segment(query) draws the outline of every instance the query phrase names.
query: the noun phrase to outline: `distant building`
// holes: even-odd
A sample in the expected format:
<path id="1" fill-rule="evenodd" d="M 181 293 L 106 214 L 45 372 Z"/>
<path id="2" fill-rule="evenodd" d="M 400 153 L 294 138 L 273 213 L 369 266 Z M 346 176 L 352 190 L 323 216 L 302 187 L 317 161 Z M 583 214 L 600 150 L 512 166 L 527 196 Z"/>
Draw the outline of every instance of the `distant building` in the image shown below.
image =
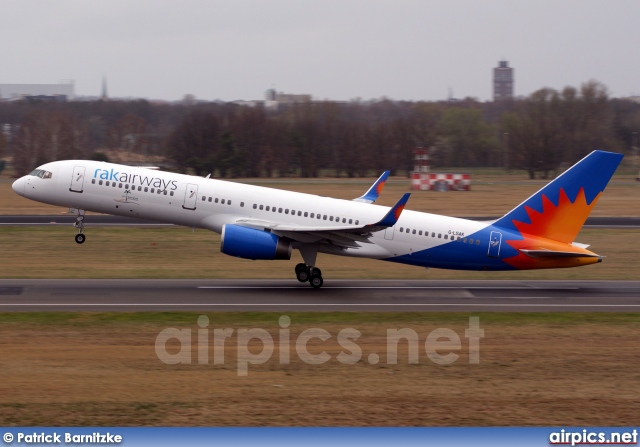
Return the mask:
<path id="1" fill-rule="evenodd" d="M 107 83 L 106 76 L 103 76 L 102 83 L 102 89 L 101 100 L 103 101 L 107 101 L 109 100 L 107 87 Z"/>
<path id="2" fill-rule="evenodd" d="M 265 92 L 265 99 L 264 104 L 267 109 L 273 110 L 277 110 L 279 105 L 281 105 L 312 102 L 312 95 L 308 94 L 290 94 L 281 92 L 277 92 L 275 89 L 271 88 Z"/>
<path id="3" fill-rule="evenodd" d="M 70 100 L 75 98 L 75 86 L 73 80 L 56 84 L 0 84 L 0 100 L 19 100 L 28 97 L 50 97 L 48 98 L 58 97 L 58 100 Z"/>
<path id="4" fill-rule="evenodd" d="M 514 96 L 514 69 L 508 66 L 508 62 L 503 60 L 499 62 L 499 66 L 493 69 L 493 100 L 496 101 L 507 99 L 512 99 Z"/>

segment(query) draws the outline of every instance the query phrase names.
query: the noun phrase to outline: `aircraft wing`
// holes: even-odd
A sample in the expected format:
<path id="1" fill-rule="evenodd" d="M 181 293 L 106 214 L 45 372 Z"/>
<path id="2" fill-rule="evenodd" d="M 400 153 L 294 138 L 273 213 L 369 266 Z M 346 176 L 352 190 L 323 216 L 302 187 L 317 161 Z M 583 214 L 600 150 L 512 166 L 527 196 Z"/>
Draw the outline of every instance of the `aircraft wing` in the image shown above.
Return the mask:
<path id="1" fill-rule="evenodd" d="M 255 219 L 238 219 L 234 224 L 248 227 L 266 230 L 278 235 L 303 243 L 328 243 L 339 246 L 355 248 L 360 247 L 359 243 L 368 243 L 372 233 L 391 227 L 396 224 L 411 194 L 406 192 L 402 197 L 387 213 L 382 219 L 375 223 L 362 225 L 310 226 Z"/>

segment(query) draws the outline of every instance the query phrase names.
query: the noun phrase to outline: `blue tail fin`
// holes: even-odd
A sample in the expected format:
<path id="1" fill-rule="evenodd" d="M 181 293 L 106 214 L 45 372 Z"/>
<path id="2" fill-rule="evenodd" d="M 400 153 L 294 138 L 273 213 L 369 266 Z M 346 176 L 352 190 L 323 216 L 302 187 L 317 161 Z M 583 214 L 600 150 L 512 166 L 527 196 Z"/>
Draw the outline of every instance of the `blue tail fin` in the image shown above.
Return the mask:
<path id="1" fill-rule="evenodd" d="M 496 221 L 494 225 L 567 243 L 573 242 L 600 195 L 604 190 L 623 157 L 623 154 L 601 151 L 593 151 L 588 155 L 504 216 Z"/>

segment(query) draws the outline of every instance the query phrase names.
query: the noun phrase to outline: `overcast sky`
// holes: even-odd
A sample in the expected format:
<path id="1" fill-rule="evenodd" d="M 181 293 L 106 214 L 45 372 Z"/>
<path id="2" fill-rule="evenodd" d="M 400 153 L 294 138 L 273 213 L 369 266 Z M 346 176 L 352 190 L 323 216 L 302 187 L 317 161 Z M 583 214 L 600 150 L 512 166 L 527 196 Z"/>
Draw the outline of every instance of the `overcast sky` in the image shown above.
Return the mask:
<path id="1" fill-rule="evenodd" d="M 62 79 L 75 79 L 77 95 L 100 95 L 103 74 L 107 77 L 109 96 L 177 100 L 190 93 L 203 100 L 263 99 L 265 90 L 272 87 L 288 93 L 310 93 L 317 99 L 372 99 L 384 97 L 401 100 L 445 100 L 451 87 L 455 97 L 491 98 L 492 68 L 504 57 L 515 69 L 515 95 L 527 95 L 542 87 L 578 86 L 592 78 L 605 84 L 613 96 L 622 97 L 640 93 L 640 0 L 322 0 L 232 0 L 226 1 L 204 0 L 51 0 L 0 0 L 2 23 L 0 27 L 0 83 L 55 83 Z"/>

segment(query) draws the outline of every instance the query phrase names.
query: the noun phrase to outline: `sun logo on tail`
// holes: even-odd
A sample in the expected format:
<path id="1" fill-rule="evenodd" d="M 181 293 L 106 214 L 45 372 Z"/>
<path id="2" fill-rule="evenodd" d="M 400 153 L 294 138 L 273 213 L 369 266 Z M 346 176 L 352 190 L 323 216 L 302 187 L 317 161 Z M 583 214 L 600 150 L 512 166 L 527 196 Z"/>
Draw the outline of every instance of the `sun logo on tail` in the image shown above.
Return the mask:
<path id="1" fill-rule="evenodd" d="M 507 244 L 518 251 L 518 255 L 504 259 L 505 262 L 517 268 L 535 268 L 534 264 L 539 261 L 519 251 L 521 249 L 529 250 L 533 249 L 537 250 L 541 249 L 563 251 L 587 252 L 586 250 L 570 245 L 575 239 L 602 193 L 598 194 L 591 203 L 587 205 L 584 188 L 580 189 L 574 201 L 570 200 L 564 190 L 560 188 L 558 196 L 558 205 L 554 205 L 552 201 L 543 194 L 541 198 L 542 202 L 542 211 L 538 211 L 528 206 L 524 207 L 529 218 L 529 223 L 513 220 L 513 224 L 523 239 L 511 240 L 506 240 Z"/>
<path id="2" fill-rule="evenodd" d="M 520 233 L 542 237 L 569 244 L 573 242 L 602 193 L 599 193 L 591 203 L 587 204 L 583 187 L 579 190 L 575 199 L 572 203 L 562 187 L 558 195 L 558 206 L 554 205 L 552 201 L 543 194 L 542 198 L 542 211 L 540 212 L 528 206 L 524 206 L 531 223 L 514 220 L 513 223 Z"/>

